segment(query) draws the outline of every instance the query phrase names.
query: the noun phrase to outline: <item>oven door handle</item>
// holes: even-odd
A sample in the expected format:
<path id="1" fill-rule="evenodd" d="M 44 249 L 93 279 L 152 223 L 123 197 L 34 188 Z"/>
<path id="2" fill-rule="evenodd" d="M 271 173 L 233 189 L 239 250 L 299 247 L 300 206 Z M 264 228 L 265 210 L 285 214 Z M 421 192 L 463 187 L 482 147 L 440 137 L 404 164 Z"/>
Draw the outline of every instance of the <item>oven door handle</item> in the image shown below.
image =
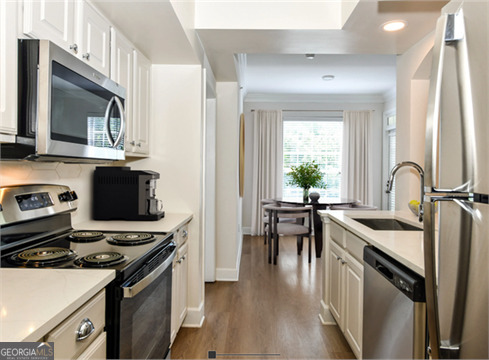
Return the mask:
<path id="1" fill-rule="evenodd" d="M 123 291 L 123 298 L 131 298 L 135 296 L 142 291 L 147 287 L 161 275 L 172 263 L 175 257 L 177 252 L 176 247 L 169 257 L 160 265 L 153 271 L 141 280 L 135 284 L 129 287 L 122 287 Z"/>

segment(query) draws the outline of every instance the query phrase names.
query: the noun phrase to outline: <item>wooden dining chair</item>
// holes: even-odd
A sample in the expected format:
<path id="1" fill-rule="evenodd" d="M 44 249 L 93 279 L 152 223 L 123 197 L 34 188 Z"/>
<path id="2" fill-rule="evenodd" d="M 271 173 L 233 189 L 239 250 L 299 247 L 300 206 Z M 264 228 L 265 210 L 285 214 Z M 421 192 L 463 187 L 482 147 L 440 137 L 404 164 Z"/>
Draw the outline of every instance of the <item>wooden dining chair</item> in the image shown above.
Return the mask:
<path id="1" fill-rule="evenodd" d="M 271 199 L 262 199 L 261 202 L 263 213 L 262 218 L 263 226 L 264 242 L 265 246 L 267 244 L 267 240 L 269 229 L 269 215 L 265 209 L 263 208 L 267 205 L 273 205 L 282 207 L 283 205 L 280 204 L 277 200 Z M 287 222 L 291 223 L 297 221 L 294 219 L 288 219 L 284 218 L 279 220 L 281 222 Z"/>
<path id="2" fill-rule="evenodd" d="M 265 205 L 264 207 L 269 215 L 270 222 L 269 227 L 271 231 L 268 231 L 268 262 L 271 263 L 272 259 L 275 266 L 277 262 L 277 257 L 279 254 L 279 235 L 292 236 L 308 236 L 308 262 L 311 263 L 311 247 L 312 225 L 312 207 L 308 206 L 298 207 L 283 207 L 275 205 Z M 281 222 L 280 219 L 291 219 L 295 221 L 308 218 L 308 225 L 306 226 L 299 223 Z M 298 253 L 300 256 L 302 249 L 302 244 L 298 244 Z"/>

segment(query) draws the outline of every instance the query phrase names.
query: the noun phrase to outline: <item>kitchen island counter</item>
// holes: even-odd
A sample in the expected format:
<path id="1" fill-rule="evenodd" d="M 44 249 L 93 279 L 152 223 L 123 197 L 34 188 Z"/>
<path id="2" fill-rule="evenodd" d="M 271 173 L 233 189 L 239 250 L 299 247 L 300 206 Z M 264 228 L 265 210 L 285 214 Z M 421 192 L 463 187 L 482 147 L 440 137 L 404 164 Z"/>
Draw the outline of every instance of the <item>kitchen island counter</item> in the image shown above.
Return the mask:
<path id="1" fill-rule="evenodd" d="M 98 231 L 133 231 L 156 232 L 173 232 L 188 222 L 193 218 L 193 214 L 181 213 L 168 213 L 168 211 L 162 219 L 154 221 L 136 221 L 114 220 L 92 220 L 80 223 L 74 223 L 73 228 L 80 230 L 91 230 L 95 229 Z"/>
<path id="2" fill-rule="evenodd" d="M 422 276 L 424 276 L 423 241 L 423 231 L 406 231 L 374 230 L 353 219 L 356 218 L 394 218 L 418 227 L 423 227 L 414 214 L 404 211 L 359 211 L 337 210 L 328 210 L 326 211 L 318 211 L 324 222 L 330 220 L 338 224 L 359 237 L 371 245 L 379 249 Z"/>
<path id="3" fill-rule="evenodd" d="M 0 342 L 38 341 L 61 322 L 96 294 L 115 278 L 115 271 L 99 269 L 23 269 L 16 268 L 12 269 L 0 269 Z"/>

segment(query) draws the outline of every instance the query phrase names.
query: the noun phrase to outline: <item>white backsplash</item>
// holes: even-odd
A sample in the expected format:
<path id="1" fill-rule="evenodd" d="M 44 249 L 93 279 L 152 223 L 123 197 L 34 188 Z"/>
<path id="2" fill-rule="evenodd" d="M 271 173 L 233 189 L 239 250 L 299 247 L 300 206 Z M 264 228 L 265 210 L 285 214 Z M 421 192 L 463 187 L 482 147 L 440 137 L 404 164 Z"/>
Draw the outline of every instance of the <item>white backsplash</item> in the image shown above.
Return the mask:
<path id="1" fill-rule="evenodd" d="M 0 182 L 1 186 L 38 183 L 67 185 L 79 195 L 78 210 L 73 213 L 72 220 L 74 225 L 91 219 L 91 214 L 92 178 L 94 169 L 98 165 L 92 164 L 68 164 L 55 162 L 51 163 L 19 161 L 0 161 Z"/>

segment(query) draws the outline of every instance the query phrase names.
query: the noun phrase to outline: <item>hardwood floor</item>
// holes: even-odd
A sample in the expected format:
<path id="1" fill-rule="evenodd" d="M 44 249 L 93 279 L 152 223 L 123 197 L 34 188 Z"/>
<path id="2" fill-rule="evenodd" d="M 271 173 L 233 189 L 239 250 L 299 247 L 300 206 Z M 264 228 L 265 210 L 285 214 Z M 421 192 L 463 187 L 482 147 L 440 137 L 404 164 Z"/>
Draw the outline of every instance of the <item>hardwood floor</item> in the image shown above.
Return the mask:
<path id="1" fill-rule="evenodd" d="M 209 359 L 209 351 L 215 351 L 218 359 L 230 358 L 249 359 L 316 359 L 355 358 L 342 334 L 337 326 L 323 326 L 318 318 L 320 303 L 321 260 L 313 257 L 311 265 L 307 261 L 307 241 L 301 256 L 297 256 L 296 239 L 291 237 L 281 238 L 277 265 L 270 265 L 267 261 L 267 248 L 263 243 L 263 237 L 244 236 L 243 250 L 240 268 L 240 278 L 238 282 L 225 282 L 205 283 L 205 321 L 202 328 L 181 328 L 171 349 L 173 359 Z"/>

